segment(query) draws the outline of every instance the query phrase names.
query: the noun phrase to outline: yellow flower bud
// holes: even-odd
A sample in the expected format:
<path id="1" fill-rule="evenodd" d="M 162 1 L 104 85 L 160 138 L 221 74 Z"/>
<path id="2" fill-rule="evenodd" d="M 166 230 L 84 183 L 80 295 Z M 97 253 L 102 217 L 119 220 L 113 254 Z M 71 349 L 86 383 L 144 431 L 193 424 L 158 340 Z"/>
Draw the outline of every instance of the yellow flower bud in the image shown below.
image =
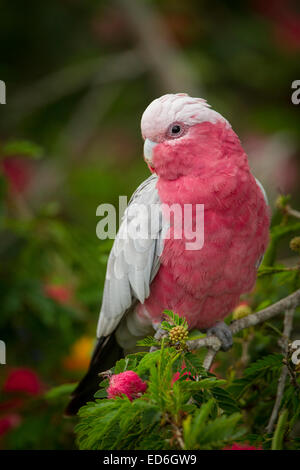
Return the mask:
<path id="1" fill-rule="evenodd" d="M 188 332 L 186 328 L 183 326 L 174 326 L 169 332 L 169 338 L 171 342 L 171 343 L 184 342 L 185 342 L 188 336 Z"/>
<path id="2" fill-rule="evenodd" d="M 234 309 L 233 314 L 233 320 L 237 320 L 245 317 L 252 313 L 252 309 L 251 308 L 248 304 L 244 303 L 241 303 Z"/>
<path id="3" fill-rule="evenodd" d="M 300 236 L 296 237 L 294 237 L 290 242 L 290 246 L 291 250 L 296 251 L 294 252 L 300 253 Z"/>
<path id="4" fill-rule="evenodd" d="M 285 205 L 285 201 L 283 196 L 281 195 L 279 195 L 276 200 L 275 203 L 276 208 L 280 210 L 284 209 Z"/>

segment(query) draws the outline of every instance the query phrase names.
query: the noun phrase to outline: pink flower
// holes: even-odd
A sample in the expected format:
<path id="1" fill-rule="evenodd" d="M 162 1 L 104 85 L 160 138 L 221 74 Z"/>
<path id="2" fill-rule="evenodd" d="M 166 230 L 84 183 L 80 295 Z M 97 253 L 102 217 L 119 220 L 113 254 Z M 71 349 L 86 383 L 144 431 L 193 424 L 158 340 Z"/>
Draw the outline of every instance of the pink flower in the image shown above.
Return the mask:
<path id="1" fill-rule="evenodd" d="M 8 432 L 10 430 L 16 427 L 20 424 L 21 420 L 20 416 L 16 414 L 11 414 L 0 418 L 0 436 L 2 436 Z"/>
<path id="2" fill-rule="evenodd" d="M 24 368 L 20 368 L 14 370 L 10 372 L 4 384 L 3 391 L 6 392 L 24 392 L 30 395 L 36 395 L 41 392 L 43 387 L 38 377 L 35 372 L 29 369 Z"/>
<path id="3" fill-rule="evenodd" d="M 145 392 L 147 388 L 147 384 L 141 380 L 141 378 L 133 371 L 126 371 L 116 375 L 113 375 L 110 379 L 108 390 L 107 388 L 108 398 L 114 398 L 123 394 L 127 396 L 130 401 L 139 397 Z"/>
<path id="4" fill-rule="evenodd" d="M 223 450 L 262 450 L 261 447 L 250 446 L 249 444 L 245 444 L 233 443 L 233 444 L 230 448 L 229 446 L 224 448 Z"/>

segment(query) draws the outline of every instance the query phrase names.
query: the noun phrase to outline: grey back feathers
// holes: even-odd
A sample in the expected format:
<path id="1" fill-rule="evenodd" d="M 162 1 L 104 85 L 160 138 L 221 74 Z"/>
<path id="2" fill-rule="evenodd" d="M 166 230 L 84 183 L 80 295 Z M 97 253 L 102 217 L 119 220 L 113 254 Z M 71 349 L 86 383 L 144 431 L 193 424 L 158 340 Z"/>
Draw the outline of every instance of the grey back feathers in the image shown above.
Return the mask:
<path id="1" fill-rule="evenodd" d="M 130 200 L 109 256 L 101 310 L 97 330 L 97 337 L 107 336 L 115 330 L 124 314 L 138 301 L 143 303 L 150 294 L 150 285 L 158 271 L 160 264 L 160 259 L 163 249 L 163 237 L 169 226 L 163 226 L 163 220 L 161 210 L 161 204 L 156 186 L 158 178 L 155 174 L 146 179 L 137 189 Z M 136 238 L 136 230 L 140 227 L 144 228 L 143 235 Z"/>

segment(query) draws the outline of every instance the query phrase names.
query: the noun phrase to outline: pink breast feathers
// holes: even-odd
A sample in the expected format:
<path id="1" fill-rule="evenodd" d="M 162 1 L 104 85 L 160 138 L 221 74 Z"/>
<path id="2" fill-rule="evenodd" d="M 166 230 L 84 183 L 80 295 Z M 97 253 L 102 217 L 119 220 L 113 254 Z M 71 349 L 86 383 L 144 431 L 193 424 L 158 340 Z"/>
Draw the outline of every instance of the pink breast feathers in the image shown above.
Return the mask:
<path id="1" fill-rule="evenodd" d="M 156 148 L 155 158 L 164 166 L 157 187 L 162 202 L 170 206 L 175 203 L 180 204 L 182 208 L 186 204 L 204 204 L 204 244 L 200 250 L 187 250 L 184 234 L 182 239 L 174 239 L 174 226 L 170 225 L 170 238 L 165 240 L 160 269 L 151 286 L 150 296 L 145 302 L 144 306 L 154 323 L 161 321 L 163 309 L 171 309 L 187 319 L 190 328 L 208 328 L 228 315 L 239 301 L 240 295 L 251 290 L 255 284 L 258 261 L 264 252 L 268 243 L 269 221 L 269 212 L 262 193 L 249 169 L 246 156 L 235 133 L 228 127 L 221 148 L 209 145 L 199 139 L 192 139 L 191 144 L 186 141 L 184 151 L 189 162 L 193 157 L 202 161 L 195 161 L 193 173 L 182 170 L 182 158 L 178 159 L 181 173 L 178 177 L 169 179 L 163 176 L 167 168 L 168 156 L 161 158 L 160 151 L 166 152 L 166 148 Z M 201 134 L 211 132 L 214 141 L 214 134 L 223 132 L 224 125 L 213 125 L 207 122 L 193 127 Z M 211 155 L 212 152 L 219 152 L 219 156 Z M 139 308 L 140 315 L 145 308 Z"/>

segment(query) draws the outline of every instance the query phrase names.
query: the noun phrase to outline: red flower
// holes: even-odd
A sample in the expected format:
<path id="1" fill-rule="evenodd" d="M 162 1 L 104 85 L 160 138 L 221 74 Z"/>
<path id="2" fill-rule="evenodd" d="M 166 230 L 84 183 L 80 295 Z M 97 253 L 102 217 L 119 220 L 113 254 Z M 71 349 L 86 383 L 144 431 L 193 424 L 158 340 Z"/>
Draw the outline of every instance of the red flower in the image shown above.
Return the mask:
<path id="1" fill-rule="evenodd" d="M 110 379 L 109 387 L 107 388 L 108 398 L 114 398 L 123 394 L 127 396 L 130 401 L 139 397 L 145 392 L 147 388 L 147 384 L 141 380 L 139 376 L 133 371 L 126 371 L 116 375 L 113 375 Z"/>
<path id="2" fill-rule="evenodd" d="M 175 373 L 174 374 L 172 378 L 171 384 L 173 385 L 175 381 L 176 382 L 180 377 L 180 372 L 178 371 Z"/>
<path id="3" fill-rule="evenodd" d="M 296 7 L 296 3 L 291 0 L 281 1 L 283 0 L 273 0 L 272 2 L 265 0 L 253 0 L 254 7 L 264 16 L 269 19 L 273 27 L 273 32 L 278 44 L 280 47 L 285 46 L 286 50 L 299 50 L 300 46 L 300 15 Z"/>
<path id="4" fill-rule="evenodd" d="M 179 371 L 175 372 L 172 378 L 171 383 L 172 385 L 179 379 L 181 375 Z M 182 376 L 187 376 L 186 380 L 190 380 L 190 376 L 191 377 L 194 379 L 196 378 L 190 374 L 192 373 L 189 371 L 187 371 L 183 373 Z M 182 368 L 183 369 L 187 368 L 186 367 L 185 363 L 183 361 Z"/>
<path id="5" fill-rule="evenodd" d="M 250 446 L 249 444 L 245 444 L 233 443 L 233 444 L 230 448 L 229 446 L 224 448 L 223 450 L 262 450 L 261 447 Z"/>
<path id="6" fill-rule="evenodd" d="M 4 159 L 2 165 L 4 174 L 5 174 L 10 184 L 11 189 L 17 192 L 23 192 L 27 189 L 29 184 L 32 177 L 32 166 L 31 162 L 27 159 L 15 157 L 9 157 Z"/>
<path id="7" fill-rule="evenodd" d="M 54 285 L 48 284 L 44 287 L 44 291 L 46 295 L 46 296 L 52 299 L 61 304 L 67 304 L 71 301 L 72 295 L 72 293 L 69 287 L 61 285 Z"/>
<path id="8" fill-rule="evenodd" d="M 30 395 L 37 395 L 42 391 L 43 387 L 38 377 L 35 372 L 29 369 L 23 368 L 19 368 L 21 369 L 16 369 L 10 372 L 4 384 L 3 388 L 4 392 L 24 392 Z"/>
<path id="9" fill-rule="evenodd" d="M 1 436 L 5 434 L 10 430 L 16 427 L 20 424 L 21 420 L 20 416 L 16 414 L 11 414 L 6 416 L 5 416 L 2 418 L 0 418 L 0 436 Z"/>
<path id="10" fill-rule="evenodd" d="M 175 382 L 179 379 L 181 374 L 180 373 L 178 370 L 177 372 L 175 372 L 172 378 L 171 384 L 175 384 L 173 383 Z M 181 375 L 184 376 L 189 376 L 185 379 L 187 380 L 190 380 L 191 372 L 185 372 Z"/>

